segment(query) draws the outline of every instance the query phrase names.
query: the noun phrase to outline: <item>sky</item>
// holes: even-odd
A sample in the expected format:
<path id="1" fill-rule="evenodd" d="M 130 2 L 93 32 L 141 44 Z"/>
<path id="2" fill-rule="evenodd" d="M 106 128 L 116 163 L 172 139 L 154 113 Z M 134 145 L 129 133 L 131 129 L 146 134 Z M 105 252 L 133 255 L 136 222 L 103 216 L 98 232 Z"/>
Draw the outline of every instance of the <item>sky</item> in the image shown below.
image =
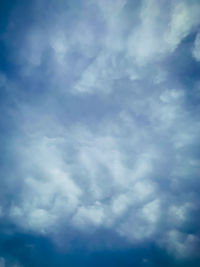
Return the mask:
<path id="1" fill-rule="evenodd" d="M 56 266 L 71 267 L 162 267 L 200 267 L 200 45 L 200 0 L 9 0 L 1 0 L 0 5 L 0 209 L 0 267 L 52 267 Z"/>

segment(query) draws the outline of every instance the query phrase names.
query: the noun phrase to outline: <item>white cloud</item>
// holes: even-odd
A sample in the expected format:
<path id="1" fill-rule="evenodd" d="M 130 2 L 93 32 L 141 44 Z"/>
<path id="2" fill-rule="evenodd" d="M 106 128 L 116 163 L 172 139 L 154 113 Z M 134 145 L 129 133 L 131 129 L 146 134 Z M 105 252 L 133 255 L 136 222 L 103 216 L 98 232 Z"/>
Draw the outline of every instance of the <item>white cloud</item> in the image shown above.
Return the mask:
<path id="1" fill-rule="evenodd" d="M 112 206 L 112 212 L 115 214 L 120 215 L 124 213 L 129 207 L 132 203 L 132 201 L 131 197 L 127 194 L 122 194 L 118 196 L 117 196 L 113 199 Z"/>
<path id="2" fill-rule="evenodd" d="M 161 93 L 153 91 L 151 97 L 143 99 L 142 91 L 132 99 L 132 106 L 121 112 L 120 117 L 111 121 L 110 117 L 102 119 L 95 127 L 82 123 L 73 123 L 69 126 L 60 125 L 60 121 L 49 120 L 48 122 L 42 116 L 39 128 L 34 125 L 29 129 L 29 111 L 25 117 L 24 130 L 20 140 L 15 140 L 15 148 L 20 160 L 20 181 L 23 188 L 18 200 L 10 209 L 9 216 L 16 224 L 27 229 L 48 235 L 52 235 L 66 227 L 72 227 L 77 230 L 89 232 L 93 229 L 104 227 L 113 230 L 121 236 L 133 243 L 142 242 L 147 239 L 153 240 L 156 235 L 157 242 L 171 251 L 175 250 L 179 256 L 183 255 L 191 242 L 195 246 L 185 232 L 184 235 L 184 245 L 179 239 L 179 233 L 174 232 L 176 227 L 181 228 L 185 223 L 187 211 L 190 207 L 186 205 L 184 200 L 180 200 L 179 205 L 170 202 L 171 194 L 182 182 L 178 177 L 189 177 L 196 171 L 195 158 L 191 157 L 188 161 L 187 152 L 180 150 L 197 141 L 199 131 L 198 123 L 185 112 L 183 102 L 184 94 L 182 89 L 163 89 Z M 163 234 L 170 224 L 173 229 L 167 235 L 165 244 L 160 229 L 163 228 Z M 138 113 L 136 117 L 134 109 L 142 100 L 147 109 L 137 109 Z M 161 225 L 160 220 L 161 215 L 172 218 Z M 164 183 L 168 183 L 173 190 L 165 192 Z M 47 129 L 51 129 L 50 137 L 45 136 Z M 142 123 L 143 118 L 151 124 Z M 144 116 L 137 121 L 138 114 Z M 162 211 L 162 205 L 166 206 L 166 210 Z M 169 135 L 169 131 L 174 131 Z"/>
<path id="3" fill-rule="evenodd" d="M 181 203 L 181 205 L 177 206 L 178 205 L 173 205 L 170 207 L 169 208 L 169 212 L 168 216 L 170 224 L 178 226 L 178 227 L 185 224 L 187 221 L 189 217 L 189 213 L 191 212 L 192 208 L 194 208 L 194 204 L 193 206 L 192 203 L 187 202 L 185 203 Z"/>
<path id="4" fill-rule="evenodd" d="M 132 33 L 129 38 L 128 43 L 128 53 L 135 58 L 138 65 L 143 65 L 154 59 L 156 55 L 157 56 L 162 53 L 163 46 L 162 41 L 162 35 L 158 31 L 158 21 L 160 18 L 160 25 L 162 25 L 161 10 L 158 1 L 152 0 L 148 1 L 143 1 L 140 14 L 140 25 L 134 28 Z M 159 33 L 159 38 L 157 37 Z"/>
<path id="5" fill-rule="evenodd" d="M 160 201 L 157 199 L 156 199 L 151 202 L 150 202 L 143 207 L 142 209 L 142 213 L 146 219 L 155 224 L 157 221 L 159 217 L 160 213 Z"/>
<path id="6" fill-rule="evenodd" d="M 195 27 L 199 24 L 200 10 L 200 5 L 198 1 L 190 1 L 192 2 L 184 1 L 174 1 L 173 6 L 172 15 L 171 19 L 170 26 L 165 36 L 166 40 L 166 41 L 169 45 L 170 49 L 173 51 L 178 45 L 182 40 L 184 38 L 191 32 L 193 31 Z"/>
<path id="7" fill-rule="evenodd" d="M 195 30 L 195 29 L 199 23 L 200 11 L 200 6 L 198 1 L 191 1 L 190 3 L 186 1 L 176 1 L 160 2 L 156 0 L 147 1 L 145 0 L 142 2 L 142 6 L 140 14 L 140 23 L 133 31 L 129 38 L 128 43 L 128 51 L 129 55 L 133 57 L 138 64 L 142 66 L 152 62 L 159 62 L 160 61 L 174 51 L 185 37 Z"/>
<path id="8" fill-rule="evenodd" d="M 48 65 L 43 73 L 48 76 L 48 83 L 60 90 L 80 94 L 86 93 L 93 94 L 101 94 L 110 93 L 114 90 L 119 80 L 125 77 L 131 80 L 137 80 L 143 78 L 147 75 L 143 69 L 148 64 L 161 62 L 167 56 L 174 51 L 184 38 L 194 31 L 199 22 L 200 13 L 199 3 L 193 0 L 189 5 L 187 1 L 169 1 L 161 2 L 156 0 L 142 1 L 138 14 L 133 13 L 132 16 L 137 18 L 134 24 L 130 15 L 126 17 L 125 12 L 128 1 L 120 0 L 107 2 L 106 5 L 104 1 L 87 1 L 82 4 L 83 13 L 79 14 L 78 19 L 72 26 L 68 27 L 69 19 L 73 11 L 62 9 L 60 16 L 51 11 L 48 18 L 43 23 L 43 28 L 38 25 L 31 26 L 28 32 L 22 39 L 20 44 L 23 48 L 17 57 L 17 61 L 23 66 L 21 69 L 22 75 L 31 77 L 37 68 L 41 66 L 47 59 Z M 157 70 L 153 64 L 150 69 L 155 69 L 153 78 L 157 84 L 164 81 L 167 74 L 165 70 Z M 51 52 L 49 59 L 44 55 Z M 197 53 L 194 47 L 193 55 Z M 94 17 L 94 9 L 97 15 Z"/>
<path id="9" fill-rule="evenodd" d="M 91 227 L 91 225 L 98 226 L 102 225 L 105 219 L 105 215 L 101 204 L 97 202 L 93 205 L 89 206 L 79 207 L 76 214 L 75 215 L 72 219 L 72 221 L 74 224 L 76 226 L 81 229 L 81 228 L 86 227 Z"/>
<path id="10" fill-rule="evenodd" d="M 198 33 L 195 40 L 194 45 L 192 52 L 194 58 L 198 61 L 200 61 L 200 33 Z"/>
<path id="11" fill-rule="evenodd" d="M 187 110 L 185 101 L 186 95 L 183 88 L 173 83 L 161 60 L 174 51 L 185 37 L 191 33 L 198 23 L 199 13 L 199 3 L 193 0 L 191 5 L 184 1 L 142 1 L 138 20 L 132 25 L 132 18 L 127 17 L 126 23 L 123 18 L 128 1 L 118 1 L 87 1 L 82 4 L 83 11 L 73 23 L 68 26 L 68 17 L 74 17 L 64 11 L 55 24 L 50 22 L 50 18 L 55 18 L 52 13 L 44 24 L 44 28 L 32 27 L 27 33 L 22 51 L 18 56 L 23 66 L 20 73 L 22 80 L 28 77 L 31 84 L 37 75 L 38 68 L 44 64 L 47 69 L 40 68 L 41 79 L 47 92 L 38 96 L 37 100 L 25 101 L 16 95 L 20 117 L 18 122 L 21 136 L 14 136 L 11 141 L 17 158 L 18 172 L 17 178 L 21 188 L 12 202 L 9 212 L 9 218 L 21 227 L 48 235 L 68 227 L 85 231 L 103 227 L 111 229 L 131 242 L 142 242 L 147 239 L 154 239 L 171 251 L 183 255 L 190 245 L 194 246 L 195 237 L 187 233 L 181 233 L 178 228 L 184 225 L 190 205 L 180 198 L 180 203 L 176 204 L 176 189 L 196 172 L 199 161 L 193 155 L 189 156 L 186 150 L 199 141 L 199 123 Z M 171 219 L 161 225 L 159 217 L 171 215 Z M 198 37 L 192 54 L 197 60 Z M 0 75 L 0 85 L 4 86 L 7 81 L 5 77 Z M 45 53 L 49 48 L 51 52 L 43 63 Z M 101 105 L 104 101 L 108 106 L 108 111 Z M 95 116 L 94 122 L 90 123 L 90 116 Z M 81 112 L 87 106 L 89 113 Z M 162 205 L 166 208 L 163 212 Z"/>
<path id="12" fill-rule="evenodd" d="M 199 242 L 199 238 L 192 234 L 187 234 L 180 232 L 176 230 L 170 230 L 165 237 L 166 238 L 165 241 L 163 241 L 167 247 L 168 251 L 172 254 L 177 258 L 179 259 L 183 259 L 190 258 L 198 256 L 197 245 Z"/>
<path id="13" fill-rule="evenodd" d="M 179 149 L 194 142 L 198 135 L 197 124 L 184 112 L 182 99 L 184 95 L 182 90 L 166 89 L 158 94 L 154 94 L 148 99 L 144 99 L 147 109 L 142 111 L 143 116 L 152 122 L 148 127 L 136 119 L 131 113 L 131 109 L 126 112 L 122 112 L 120 118 L 111 123 L 110 118 L 106 118 L 94 128 L 78 123 L 73 123 L 70 127 L 60 126 L 60 121 L 56 122 L 52 131 L 53 136 L 49 137 L 43 136 L 49 126 L 44 123 L 45 127 L 35 128 L 24 127 L 25 131 L 22 139 L 15 144 L 21 161 L 21 181 L 23 185 L 23 191 L 17 204 L 13 204 L 10 211 L 10 218 L 22 227 L 48 235 L 65 226 L 85 231 L 103 227 L 111 229 L 131 242 L 140 242 L 153 237 L 160 232 L 159 224 L 160 216 L 171 216 L 171 223 L 175 227 L 181 227 L 185 222 L 185 204 L 181 202 L 180 207 L 170 206 L 165 212 L 161 211 L 161 204 L 168 206 L 168 192 L 162 194 L 162 180 L 170 177 L 160 178 L 164 174 L 159 169 L 166 160 L 166 153 L 174 159 L 173 166 L 166 167 L 176 177 L 167 183 L 173 183 L 178 175 L 188 176 L 193 173 L 195 159 L 191 158 L 190 169 L 183 159 L 186 155 Z M 169 233 L 166 245 L 168 247 L 174 246 L 178 254 L 182 255 L 186 248 L 179 244 L 179 238 Z M 141 98 L 140 94 L 132 101 L 137 105 Z M 173 129 L 174 133 L 168 137 L 168 132 Z M 158 239 L 158 244 L 162 241 L 162 235 Z M 158 136 L 165 139 L 158 142 Z M 171 109 L 173 116 L 169 115 Z M 181 121 L 184 115 L 185 121 Z M 169 221 L 165 220 L 168 226 Z M 175 107 L 176 112 L 172 112 Z"/>

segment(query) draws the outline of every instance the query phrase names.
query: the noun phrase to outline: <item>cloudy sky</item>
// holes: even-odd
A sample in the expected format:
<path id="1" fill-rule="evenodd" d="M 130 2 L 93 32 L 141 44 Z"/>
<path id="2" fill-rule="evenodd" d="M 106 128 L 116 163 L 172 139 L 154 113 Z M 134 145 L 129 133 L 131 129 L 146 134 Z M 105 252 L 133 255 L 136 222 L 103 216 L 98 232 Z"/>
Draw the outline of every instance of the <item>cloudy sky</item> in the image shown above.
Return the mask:
<path id="1" fill-rule="evenodd" d="M 93 266 L 118 267 L 169 267 L 200 267 L 200 59 L 200 0 L 13 0 L 1 0 L 0 7 L 0 215 L 0 267 L 52 267 L 56 266 L 71 267 Z"/>

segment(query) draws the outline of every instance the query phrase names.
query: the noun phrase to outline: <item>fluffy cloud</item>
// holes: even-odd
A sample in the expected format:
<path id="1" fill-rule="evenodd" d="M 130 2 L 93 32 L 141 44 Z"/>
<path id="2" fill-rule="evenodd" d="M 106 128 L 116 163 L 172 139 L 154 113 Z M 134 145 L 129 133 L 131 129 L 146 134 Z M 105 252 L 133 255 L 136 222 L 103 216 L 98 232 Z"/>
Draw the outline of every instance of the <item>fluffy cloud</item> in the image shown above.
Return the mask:
<path id="1" fill-rule="evenodd" d="M 163 234 L 161 230 L 166 233 L 168 242 L 163 244 L 170 248 L 172 242 L 177 255 L 185 255 L 185 250 L 190 239 L 186 239 L 184 247 L 179 249 L 177 236 L 181 235 L 183 227 L 191 216 L 189 212 L 193 209 L 192 200 L 198 196 L 194 192 L 186 191 L 180 192 L 180 197 L 175 196 L 177 189 L 182 184 L 187 185 L 189 179 L 195 179 L 198 171 L 198 160 L 188 150 L 193 150 L 192 146 L 197 142 L 199 134 L 199 123 L 191 118 L 184 109 L 184 91 L 168 89 L 160 93 L 160 98 L 156 93 L 150 99 L 142 100 L 142 105 L 146 105 L 146 110 L 141 110 L 136 106 L 141 105 L 140 95 L 133 100 L 133 108 L 129 107 L 126 111 L 121 112 L 120 116 L 111 122 L 109 118 L 104 119 L 92 129 L 79 123 L 67 127 L 59 125 L 59 121 L 51 121 L 51 127 L 43 122 L 41 128 L 35 132 L 35 125 L 31 130 L 24 125 L 25 131 L 15 147 L 19 159 L 20 175 L 23 188 L 18 200 L 10 208 L 9 217 L 22 227 L 38 232 L 49 235 L 63 227 L 72 227 L 80 231 L 87 231 L 101 227 L 114 230 L 120 235 L 134 243 L 154 239 L 155 236 L 159 236 L 158 243 L 162 243 Z M 53 136 L 45 137 L 46 128 L 52 128 Z M 187 199 L 184 194 L 190 194 L 192 199 Z M 170 218 L 165 222 L 161 221 L 163 217 Z M 135 106 L 139 114 L 135 114 Z M 185 235 L 191 235 L 186 231 Z"/>
<path id="2" fill-rule="evenodd" d="M 89 1 L 68 2 L 67 7 L 62 1 L 55 9 L 51 1 L 46 10 L 42 11 L 38 0 L 34 5 L 33 14 L 34 22 L 24 26 L 15 41 L 11 42 L 19 25 L 9 25 L 5 41 L 18 68 L 14 76 L 0 74 L 0 84 L 9 100 L 4 108 L 15 122 L 12 126 L 17 134 L 11 135 L 8 151 L 15 169 L 9 170 L 5 164 L 5 171 L 9 181 L 2 179 L 8 194 L 14 196 L 8 201 L 3 201 L 0 215 L 23 229 L 48 236 L 57 239 L 56 233 L 68 229 L 89 234 L 98 229 L 103 228 L 116 233 L 133 244 L 150 241 L 155 243 L 179 258 L 197 256 L 197 249 L 199 245 L 198 224 L 198 197 L 199 156 L 198 152 L 200 128 L 199 118 L 195 116 L 196 110 L 190 108 L 188 89 L 170 70 L 168 58 L 176 53 L 185 38 L 194 33 L 199 25 L 200 7 L 198 1 L 144 1 L 140 4 L 136 1 Z M 191 55 L 198 61 L 199 34 L 197 34 Z M 20 16 L 17 10 L 13 14 L 13 19 Z"/>

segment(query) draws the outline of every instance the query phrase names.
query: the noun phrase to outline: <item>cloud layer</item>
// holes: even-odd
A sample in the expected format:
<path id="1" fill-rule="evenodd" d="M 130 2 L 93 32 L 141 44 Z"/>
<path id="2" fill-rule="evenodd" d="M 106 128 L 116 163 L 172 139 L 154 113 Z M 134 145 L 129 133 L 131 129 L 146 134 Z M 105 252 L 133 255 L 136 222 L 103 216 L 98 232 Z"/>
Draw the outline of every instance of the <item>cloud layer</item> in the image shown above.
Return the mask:
<path id="1" fill-rule="evenodd" d="M 200 245 L 199 224 L 199 178 L 200 170 L 199 137 L 200 133 L 199 106 L 199 82 L 200 40 L 198 31 L 200 23 L 200 1 L 131 1 L 125 0 L 111 1 L 70 1 L 37 1 L 15 6 L 10 14 L 2 40 L 8 54 L 0 74 L 1 99 L 2 151 L 1 159 L 2 165 L 0 219 L 16 225 L 21 231 L 46 236 L 59 245 L 62 234 L 67 230 L 90 236 L 101 229 L 112 232 L 133 246 L 139 246 L 147 242 L 152 242 L 159 248 L 163 249 L 178 261 L 183 260 L 197 259 Z M 158 266 L 149 264 L 147 258 L 141 263 L 145 266 Z M 0 266 L 5 266 L 5 260 L 1 257 Z"/>

